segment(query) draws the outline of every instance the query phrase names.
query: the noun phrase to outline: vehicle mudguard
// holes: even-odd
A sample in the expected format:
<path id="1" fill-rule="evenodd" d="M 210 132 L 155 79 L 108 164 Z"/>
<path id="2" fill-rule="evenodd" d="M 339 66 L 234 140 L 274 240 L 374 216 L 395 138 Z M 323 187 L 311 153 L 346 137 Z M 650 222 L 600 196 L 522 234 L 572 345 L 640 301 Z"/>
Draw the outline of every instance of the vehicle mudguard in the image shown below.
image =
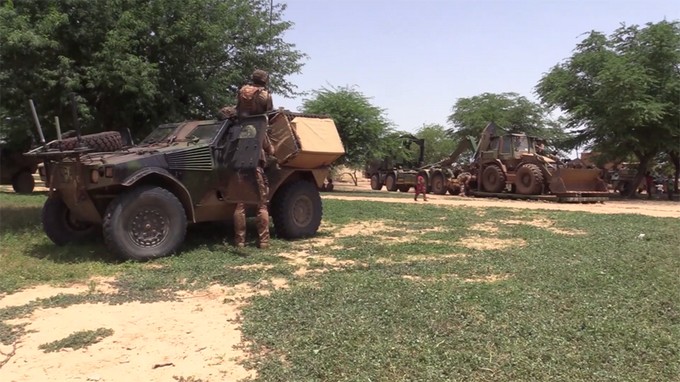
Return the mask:
<path id="1" fill-rule="evenodd" d="M 127 177 L 121 184 L 124 186 L 128 187 L 132 186 L 139 181 L 149 176 L 157 177 L 158 181 L 153 184 L 164 187 L 177 196 L 184 207 L 187 217 L 189 221 L 195 222 L 195 213 L 194 208 L 190 194 L 186 187 L 166 170 L 162 168 L 154 167 L 147 167 L 139 170 Z"/>

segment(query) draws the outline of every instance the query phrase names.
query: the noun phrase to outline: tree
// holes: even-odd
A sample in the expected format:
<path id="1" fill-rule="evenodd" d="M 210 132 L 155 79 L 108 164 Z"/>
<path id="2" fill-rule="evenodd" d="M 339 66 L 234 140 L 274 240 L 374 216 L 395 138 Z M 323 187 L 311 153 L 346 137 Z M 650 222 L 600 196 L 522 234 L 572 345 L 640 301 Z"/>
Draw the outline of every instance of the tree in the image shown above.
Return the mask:
<path id="1" fill-rule="evenodd" d="M 446 132 L 457 142 L 471 136 L 475 138 L 479 137 L 483 129 L 489 122 L 493 122 L 500 127 L 510 131 L 518 131 L 543 138 L 555 146 L 560 146 L 567 136 L 559 125 L 549 118 L 548 110 L 536 103 L 516 93 L 486 93 L 468 98 L 459 98 L 452 108 L 452 113 L 448 118 L 448 122 L 454 126 Z"/>
<path id="2" fill-rule="evenodd" d="M 237 88 L 248 79 L 255 67 L 270 71 L 272 91 L 285 95 L 295 94 L 295 86 L 286 80 L 286 76 L 300 71 L 303 55 L 281 37 L 293 25 L 281 18 L 286 5 L 273 5 L 267 0 L 130 0 L 108 1 L 72 0 L 6 0 L 0 7 L 0 87 L 3 91 L 2 126 L 4 130 L 29 129 L 31 120 L 27 100 L 34 99 L 43 123 L 51 127 L 54 116 L 59 116 L 65 129 L 72 127 L 68 97 L 70 92 L 77 93 L 80 118 L 86 132 L 127 128 L 140 135 L 159 123 L 194 118 L 211 118 L 220 106 L 234 102 Z"/>
<path id="3" fill-rule="evenodd" d="M 448 156 L 455 149 L 456 143 L 447 133 L 444 126 L 437 124 L 425 124 L 417 130 L 416 136 L 425 140 L 424 164 L 428 164 L 436 162 Z"/>
<path id="4" fill-rule="evenodd" d="M 381 158 L 387 154 L 388 146 L 395 147 L 391 139 L 383 139 L 391 133 L 391 124 L 385 116 L 385 110 L 371 104 L 370 99 L 355 88 L 350 86 L 336 88 L 332 87 L 329 89 L 324 87 L 312 92 L 312 97 L 303 101 L 302 111 L 306 113 L 329 115 L 334 120 L 345 149 L 346 154 L 337 164 L 344 164 L 353 169 L 361 168 L 371 159 Z"/>
<path id="5" fill-rule="evenodd" d="M 614 160 L 633 153 L 639 162 L 636 184 L 641 180 L 655 155 L 660 152 L 677 153 L 680 148 L 680 109 L 678 105 L 680 98 L 680 23 L 664 21 L 657 23 L 649 23 L 644 27 L 623 25 L 609 36 L 592 30 L 577 46 L 573 55 L 568 59 L 552 68 L 538 83 L 536 91 L 542 101 L 551 107 L 565 111 L 569 127 L 576 129 L 576 141 Z M 676 186 L 678 170 L 676 166 Z"/>

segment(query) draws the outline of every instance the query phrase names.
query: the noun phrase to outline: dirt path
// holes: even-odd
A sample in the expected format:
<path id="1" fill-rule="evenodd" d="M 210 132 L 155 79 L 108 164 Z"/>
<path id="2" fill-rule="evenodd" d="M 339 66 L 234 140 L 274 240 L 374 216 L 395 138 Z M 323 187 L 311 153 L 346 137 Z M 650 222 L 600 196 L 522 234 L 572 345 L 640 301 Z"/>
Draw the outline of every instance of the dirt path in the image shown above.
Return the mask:
<path id="1" fill-rule="evenodd" d="M 495 207 L 519 209 L 532 209 L 566 211 L 579 211 L 602 214 L 638 214 L 657 217 L 665 217 L 680 218 L 680 202 L 653 200 L 618 200 L 601 203 L 582 204 L 574 203 L 559 203 L 544 201 L 533 201 L 511 200 L 492 198 L 481 198 L 445 195 L 428 195 L 428 204 L 455 206 L 467 206 L 479 208 L 490 207 Z M 323 198 L 327 199 L 350 200 L 365 200 L 389 203 L 416 203 L 411 198 L 403 198 L 383 197 L 388 195 L 387 191 L 383 190 L 384 196 L 376 193 L 376 196 L 353 195 L 346 193 L 339 194 L 324 193 Z M 343 184 L 335 185 L 338 191 L 370 191 L 370 186 L 359 182 L 358 186 Z M 425 203 L 420 200 L 418 203 Z"/>

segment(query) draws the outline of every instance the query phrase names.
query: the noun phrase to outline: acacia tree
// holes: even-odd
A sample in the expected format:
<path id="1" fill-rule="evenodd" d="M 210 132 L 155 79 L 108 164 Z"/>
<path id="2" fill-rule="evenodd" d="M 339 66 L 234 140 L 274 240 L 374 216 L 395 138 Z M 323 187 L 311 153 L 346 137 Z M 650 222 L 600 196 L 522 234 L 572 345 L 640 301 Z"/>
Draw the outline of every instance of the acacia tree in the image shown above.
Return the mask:
<path id="1" fill-rule="evenodd" d="M 51 124 L 54 116 L 59 116 L 67 130 L 72 124 L 68 102 L 70 92 L 78 93 L 79 113 L 86 131 L 129 128 L 139 136 L 158 123 L 189 118 L 211 118 L 220 106 L 234 102 L 236 89 L 246 81 L 256 67 L 271 72 L 271 87 L 274 92 L 286 95 L 295 94 L 295 86 L 286 80 L 286 76 L 300 71 L 303 55 L 281 37 L 293 24 L 282 19 L 285 4 L 272 5 L 268 0 L 132 0 L 106 1 L 76 0 L 5 0 L 0 7 L 0 84 L 3 108 L 0 122 L 4 130 L 27 129 L 31 120 L 27 100 L 34 99 L 43 122 Z"/>
<path id="2" fill-rule="evenodd" d="M 558 123 L 552 120 L 549 116 L 548 110 L 540 105 L 516 93 L 486 93 L 468 98 L 461 98 L 456 101 L 448 118 L 448 122 L 454 126 L 446 132 L 456 141 L 465 140 L 469 136 L 477 138 L 488 123 L 492 122 L 504 129 L 510 131 L 519 131 L 546 139 L 555 147 L 565 148 L 563 144 L 567 136 Z"/>
<path id="3" fill-rule="evenodd" d="M 439 124 L 424 124 L 416 131 L 416 136 L 425 140 L 424 163 L 434 163 L 448 156 L 455 149 L 456 143 L 447 133 L 445 127 Z"/>
<path id="4" fill-rule="evenodd" d="M 369 160 L 382 157 L 393 146 L 388 147 L 392 140 L 384 138 L 391 133 L 391 124 L 385 115 L 385 110 L 371 104 L 370 99 L 354 87 L 345 86 L 337 88 L 333 87 L 313 90 L 311 98 L 303 100 L 302 111 L 306 113 L 329 115 L 334 120 L 345 149 L 346 155 L 337 163 L 346 165 L 354 170 L 352 176 L 356 185 L 356 169 L 364 166 Z"/>
<path id="5" fill-rule="evenodd" d="M 576 140 L 611 159 L 617 159 L 633 153 L 639 162 L 636 183 L 640 182 L 655 155 L 660 152 L 666 152 L 672 157 L 680 148 L 680 48 L 680 23 L 664 21 L 657 23 L 649 23 L 644 27 L 623 25 L 609 36 L 592 30 L 577 47 L 570 58 L 555 66 L 541 79 L 536 88 L 537 95 L 550 107 L 559 108 L 565 112 L 569 127 L 577 129 Z M 675 180 L 677 189 L 678 169 L 676 165 Z"/>

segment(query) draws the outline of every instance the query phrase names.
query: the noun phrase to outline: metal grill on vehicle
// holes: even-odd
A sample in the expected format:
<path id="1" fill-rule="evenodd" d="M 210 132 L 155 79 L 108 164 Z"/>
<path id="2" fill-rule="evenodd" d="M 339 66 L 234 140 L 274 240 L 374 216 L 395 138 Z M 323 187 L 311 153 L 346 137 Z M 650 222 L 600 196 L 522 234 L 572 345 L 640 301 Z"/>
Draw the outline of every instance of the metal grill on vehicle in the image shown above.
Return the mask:
<path id="1" fill-rule="evenodd" d="M 176 170 L 212 171 L 214 167 L 213 159 L 210 146 L 206 145 L 166 154 L 166 158 L 168 163 L 169 169 Z"/>

